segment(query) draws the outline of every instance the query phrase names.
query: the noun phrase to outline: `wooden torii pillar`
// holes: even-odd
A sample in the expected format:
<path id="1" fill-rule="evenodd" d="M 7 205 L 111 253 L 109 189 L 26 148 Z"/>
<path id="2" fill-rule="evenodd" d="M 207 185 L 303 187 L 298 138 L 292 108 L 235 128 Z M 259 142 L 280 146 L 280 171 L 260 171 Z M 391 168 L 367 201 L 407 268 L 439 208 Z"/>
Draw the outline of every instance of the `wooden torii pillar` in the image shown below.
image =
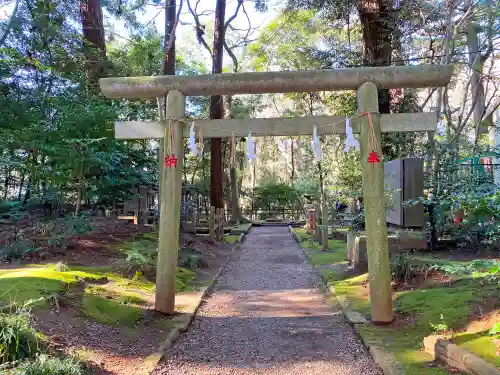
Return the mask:
<path id="1" fill-rule="evenodd" d="M 173 152 L 177 155 L 183 155 L 183 137 L 188 137 L 189 127 L 181 120 L 184 115 L 185 96 L 197 96 L 354 90 L 358 91 L 358 112 L 371 114 L 375 143 L 370 146 L 381 154 L 381 132 L 435 131 L 437 123 L 437 113 L 378 114 L 377 89 L 441 87 L 448 84 L 453 73 L 453 65 L 429 65 L 285 72 L 243 73 L 190 76 L 161 76 L 106 78 L 100 79 L 100 88 L 107 98 L 141 99 L 167 96 L 167 117 L 174 127 Z M 385 202 L 384 193 L 383 163 L 369 164 L 367 160 L 370 136 L 368 116 L 351 119 L 352 131 L 360 134 L 363 192 L 365 207 L 371 311 L 371 320 L 376 323 L 389 323 L 393 320 Z M 182 158 L 179 157 L 177 169 L 164 169 L 162 176 L 160 231 L 155 306 L 157 310 L 169 314 L 175 313 L 175 277 L 177 261 L 180 209 L 181 179 Z M 205 138 L 226 137 L 233 132 L 235 136 L 246 136 L 251 128 L 253 136 L 273 135 L 277 136 L 312 135 L 312 126 L 316 124 L 319 135 L 345 133 L 344 116 L 312 116 L 303 118 L 282 118 L 235 120 L 194 120 L 195 128 L 202 128 Z M 165 152 L 168 148 L 167 125 L 156 121 L 117 121 L 115 127 L 115 138 L 120 139 L 165 139 Z M 304 133 L 305 124 L 310 124 L 311 132 Z"/>

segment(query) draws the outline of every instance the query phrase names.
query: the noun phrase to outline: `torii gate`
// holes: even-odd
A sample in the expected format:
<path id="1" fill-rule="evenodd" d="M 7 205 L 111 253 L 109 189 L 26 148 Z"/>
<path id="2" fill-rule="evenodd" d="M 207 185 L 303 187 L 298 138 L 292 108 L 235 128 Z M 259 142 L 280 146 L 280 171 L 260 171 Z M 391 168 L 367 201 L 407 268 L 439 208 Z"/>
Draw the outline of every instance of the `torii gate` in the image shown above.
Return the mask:
<path id="1" fill-rule="evenodd" d="M 189 130 L 185 120 L 185 96 L 197 96 L 305 92 L 341 90 L 357 90 L 358 112 L 372 115 L 351 119 L 353 133 L 361 133 L 360 144 L 367 244 L 371 310 L 371 321 L 378 323 L 389 323 L 393 320 L 384 187 L 384 163 L 369 164 L 368 156 L 371 151 L 381 152 L 381 132 L 435 131 L 437 124 L 437 113 L 379 114 L 377 89 L 441 87 L 448 84 L 453 73 L 453 65 L 430 65 L 426 66 L 407 66 L 285 72 L 259 72 L 189 76 L 158 76 L 107 78 L 100 79 L 100 88 L 107 98 L 145 99 L 167 96 L 167 119 L 173 128 L 173 137 L 169 133 L 167 122 L 118 121 L 115 126 L 115 136 L 119 139 L 137 139 L 164 138 L 164 155 L 170 149 L 178 156 L 183 156 L 183 137 L 188 137 Z M 173 314 L 175 307 L 175 279 L 179 242 L 181 185 L 183 158 L 179 157 L 177 168 L 172 169 L 162 168 L 161 208 L 155 309 L 167 314 Z M 236 120 L 195 120 L 195 127 L 202 128 L 205 138 L 247 135 L 250 129 L 255 136 L 272 135 L 280 136 L 309 135 L 313 131 L 304 133 L 304 123 L 318 126 L 318 134 L 345 134 L 344 116 L 312 116 L 300 118 L 279 118 Z"/>

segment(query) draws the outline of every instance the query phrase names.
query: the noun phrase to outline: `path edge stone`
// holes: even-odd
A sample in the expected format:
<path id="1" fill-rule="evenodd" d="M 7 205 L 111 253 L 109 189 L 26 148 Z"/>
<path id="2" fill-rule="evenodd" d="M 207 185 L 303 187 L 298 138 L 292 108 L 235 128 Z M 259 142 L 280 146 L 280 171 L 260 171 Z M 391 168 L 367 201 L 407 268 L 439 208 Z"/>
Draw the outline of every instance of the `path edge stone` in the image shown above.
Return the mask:
<path id="1" fill-rule="evenodd" d="M 381 369 L 385 375 L 404 375 L 404 368 L 402 364 L 395 359 L 393 355 L 385 350 L 379 343 L 374 341 L 360 330 L 359 327 L 370 322 L 358 312 L 352 310 L 346 297 L 338 295 L 335 291 L 335 287 L 326 281 L 316 267 L 310 263 L 313 268 L 323 282 L 319 288 L 328 303 L 333 299 L 339 304 L 341 308 L 346 321 L 354 330 L 356 334 L 360 339 L 363 345 L 372 357 L 374 361 Z M 300 246 L 300 242 L 292 226 L 288 226 L 289 232 L 292 236 L 308 260 L 310 261 L 310 257 L 307 251 Z"/>
<path id="2" fill-rule="evenodd" d="M 240 242 L 234 246 L 228 257 L 219 269 L 213 278 L 210 284 L 200 290 L 200 297 L 193 312 L 186 314 L 186 318 L 179 327 L 175 327 L 170 331 L 165 339 L 154 353 L 146 357 L 143 363 L 147 369 L 153 368 L 143 373 L 146 375 L 150 375 L 155 369 L 170 347 L 172 347 L 176 340 L 179 338 L 180 334 L 188 330 L 204 300 L 210 295 L 216 282 L 229 262 L 235 250 L 239 249 L 241 242 L 247 233 L 242 233 L 240 236 Z"/>

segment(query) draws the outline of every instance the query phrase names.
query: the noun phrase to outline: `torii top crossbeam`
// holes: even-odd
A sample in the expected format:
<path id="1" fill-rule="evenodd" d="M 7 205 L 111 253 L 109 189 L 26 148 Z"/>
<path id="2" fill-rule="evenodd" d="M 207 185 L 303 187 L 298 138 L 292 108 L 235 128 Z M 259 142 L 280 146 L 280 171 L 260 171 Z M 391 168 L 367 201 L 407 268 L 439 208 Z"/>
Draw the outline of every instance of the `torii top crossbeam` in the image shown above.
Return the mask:
<path id="1" fill-rule="evenodd" d="M 104 78 L 100 80 L 100 87 L 104 95 L 109 98 L 141 99 L 163 97 L 171 90 L 178 90 L 186 96 L 199 96 L 222 95 L 277 93 L 330 91 L 341 90 L 356 90 L 364 83 L 372 81 L 379 89 L 441 87 L 447 85 L 453 73 L 453 65 L 426 65 L 424 66 L 411 66 L 377 67 L 284 72 L 258 72 L 211 74 L 192 76 L 164 76 L 120 77 Z"/>

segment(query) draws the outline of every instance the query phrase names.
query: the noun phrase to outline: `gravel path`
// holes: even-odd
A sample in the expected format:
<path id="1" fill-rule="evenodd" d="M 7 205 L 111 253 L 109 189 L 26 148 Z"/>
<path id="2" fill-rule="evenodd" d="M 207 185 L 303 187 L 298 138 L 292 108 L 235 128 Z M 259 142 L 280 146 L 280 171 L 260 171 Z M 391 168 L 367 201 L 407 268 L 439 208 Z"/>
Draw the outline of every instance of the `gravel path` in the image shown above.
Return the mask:
<path id="1" fill-rule="evenodd" d="M 262 227 L 252 229 L 241 249 L 236 251 L 216 284 L 212 295 L 200 309 L 197 317 L 188 332 L 181 336 L 155 370 L 154 375 L 305 375 L 382 375 L 380 371 L 366 352 L 352 330 L 344 321 L 342 314 L 327 307 L 323 297 L 316 289 L 320 280 L 285 227 Z"/>

